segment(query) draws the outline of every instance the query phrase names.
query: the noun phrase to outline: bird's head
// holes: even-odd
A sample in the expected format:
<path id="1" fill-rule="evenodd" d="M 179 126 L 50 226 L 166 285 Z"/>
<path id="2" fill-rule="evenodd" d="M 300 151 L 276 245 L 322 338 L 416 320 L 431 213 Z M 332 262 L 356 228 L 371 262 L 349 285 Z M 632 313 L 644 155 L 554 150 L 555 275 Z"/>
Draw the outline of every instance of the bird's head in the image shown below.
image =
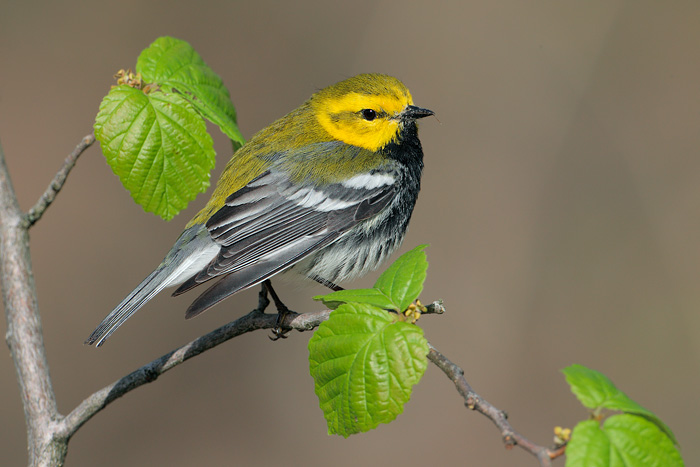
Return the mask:
<path id="1" fill-rule="evenodd" d="M 432 111 L 414 106 L 410 92 L 401 81 L 393 77 L 380 74 L 360 74 L 323 89 L 312 96 L 310 103 L 318 122 L 325 131 L 337 140 L 372 151 L 376 151 L 399 139 L 400 134 L 405 125 L 423 117 L 433 115 Z"/>

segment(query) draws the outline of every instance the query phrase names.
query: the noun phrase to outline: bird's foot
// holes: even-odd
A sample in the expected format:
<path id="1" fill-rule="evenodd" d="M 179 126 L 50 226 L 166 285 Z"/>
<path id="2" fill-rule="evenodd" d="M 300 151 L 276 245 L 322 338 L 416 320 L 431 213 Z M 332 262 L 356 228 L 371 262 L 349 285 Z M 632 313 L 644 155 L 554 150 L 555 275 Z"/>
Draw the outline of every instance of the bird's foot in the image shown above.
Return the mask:
<path id="1" fill-rule="evenodd" d="M 282 302 L 273 288 L 269 279 L 263 282 L 263 287 L 271 296 L 275 304 L 278 313 L 275 325 L 272 329 L 272 336 L 268 336 L 272 341 L 276 341 L 280 339 L 288 338 L 287 333 L 292 329 L 284 326 L 284 322 L 287 316 L 291 314 L 297 314 L 293 311 L 289 310 L 287 306 Z"/>
<path id="2" fill-rule="evenodd" d="M 275 325 L 272 329 L 272 336 L 268 336 L 272 341 L 276 341 L 280 339 L 285 339 L 288 337 L 287 334 L 292 328 L 284 328 L 283 325 L 285 319 L 287 315 L 294 312 L 290 311 L 285 305 L 282 309 L 278 308 L 277 319 Z"/>

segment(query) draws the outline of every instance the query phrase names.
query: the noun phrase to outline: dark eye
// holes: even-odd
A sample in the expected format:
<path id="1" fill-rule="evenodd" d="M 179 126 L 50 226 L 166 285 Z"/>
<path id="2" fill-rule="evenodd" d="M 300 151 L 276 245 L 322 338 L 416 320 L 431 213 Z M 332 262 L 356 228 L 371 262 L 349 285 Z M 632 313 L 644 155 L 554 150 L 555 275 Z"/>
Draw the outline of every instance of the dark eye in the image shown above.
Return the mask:
<path id="1" fill-rule="evenodd" d="M 360 111 L 364 119 L 370 121 L 374 120 L 377 116 L 375 110 L 371 109 L 364 109 Z"/>

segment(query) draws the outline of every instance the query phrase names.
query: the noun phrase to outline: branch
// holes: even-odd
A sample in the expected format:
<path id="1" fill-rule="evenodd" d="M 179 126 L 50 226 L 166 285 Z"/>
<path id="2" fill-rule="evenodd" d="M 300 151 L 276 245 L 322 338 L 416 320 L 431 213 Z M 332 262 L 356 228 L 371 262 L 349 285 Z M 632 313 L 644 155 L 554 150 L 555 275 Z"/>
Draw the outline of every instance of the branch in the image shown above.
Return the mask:
<path id="1" fill-rule="evenodd" d="M 21 394 L 28 435 L 29 465 L 35 465 L 44 462 L 64 459 L 67 447 L 64 443 L 51 443 L 51 426 L 58 415 L 56 400 L 50 378 L 43 339 L 35 285 L 32 273 L 28 233 L 5 162 L 4 154 L 0 144 L 0 279 L 7 326 L 6 341 L 12 357 Z"/>
<path id="2" fill-rule="evenodd" d="M 50 379 L 43 341 L 40 319 L 30 261 L 28 229 L 38 221 L 61 189 L 78 158 L 96 140 L 93 134 L 85 136 L 65 160 L 63 165 L 37 203 L 24 216 L 20 210 L 0 145 L 0 277 L 7 322 L 6 340 L 16 368 L 28 430 L 29 465 L 48 463 L 62 465 L 70 438 L 80 427 L 110 403 L 134 389 L 156 380 L 159 376 L 187 360 L 239 335 L 259 329 L 271 329 L 277 326 L 277 315 L 263 313 L 268 303 L 267 294 L 261 291 L 258 308 L 248 314 L 164 355 L 89 396 L 66 417 L 60 417 Z M 515 431 L 507 420 L 506 414 L 475 393 L 464 377 L 464 371 L 430 345 L 428 358 L 448 376 L 464 399 L 467 407 L 485 415 L 498 427 L 507 449 L 517 445 L 534 455 L 543 467 L 551 466 L 551 460 L 564 454 L 565 446 L 559 446 L 553 449 L 537 445 Z M 281 327 L 301 331 L 313 329 L 328 318 L 330 311 L 301 314 L 289 313 Z M 439 301 L 427 306 L 425 313 L 442 313 L 444 309 Z"/>
<path id="3" fill-rule="evenodd" d="M 548 467 L 552 465 L 550 461 L 564 454 L 565 446 L 559 446 L 553 449 L 538 445 L 516 432 L 510 424 L 504 411 L 498 409 L 475 393 L 464 377 L 464 370 L 452 362 L 429 343 L 429 349 L 428 359 L 444 372 L 455 385 L 458 391 L 463 397 L 467 408 L 481 413 L 491 420 L 501 432 L 503 442 L 508 450 L 517 445 L 536 457 L 542 467 Z"/>
<path id="4" fill-rule="evenodd" d="M 67 156 L 61 168 L 56 174 L 43 194 L 37 202 L 28 212 L 24 217 L 23 223 L 23 227 L 27 229 L 34 225 L 41 217 L 50 204 L 54 201 L 56 196 L 63 186 L 66 180 L 68 175 L 75 165 L 79 156 L 89 147 L 95 142 L 95 138 L 94 133 L 85 136 L 72 152 Z"/>
<path id="5" fill-rule="evenodd" d="M 139 368 L 128 375 L 99 390 L 88 397 L 61 421 L 61 425 L 58 431 L 59 436 L 69 439 L 82 425 L 112 402 L 133 390 L 143 385 L 154 381 L 161 375 L 182 363 L 214 347 L 242 334 L 260 329 L 273 329 L 277 324 L 277 314 L 268 314 L 262 313 L 269 303 L 267 294 L 261 291 L 257 308 L 246 315 L 182 346 Z M 282 324 L 282 329 L 295 329 L 300 331 L 311 330 L 329 318 L 330 310 L 300 314 L 290 312 L 285 318 Z"/>
<path id="6" fill-rule="evenodd" d="M 62 420 L 58 432 L 58 436 L 68 439 L 84 424 L 113 401 L 141 386 L 154 381 L 161 375 L 189 359 L 242 334 L 260 329 L 273 329 L 277 324 L 277 315 L 263 313 L 269 302 L 264 288 L 260 291 L 258 307 L 246 315 L 182 346 L 141 367 L 128 375 L 92 394 Z M 553 449 L 537 445 L 515 431 L 507 420 L 505 413 L 498 409 L 475 393 L 464 377 L 463 370 L 429 344 L 428 358 L 453 381 L 459 393 L 464 397 L 466 406 L 483 414 L 494 422 L 501 432 L 506 448 L 518 445 L 538 458 L 541 466 L 551 466 L 551 460 L 564 454 L 564 445 Z M 291 311 L 282 324 L 282 329 L 295 329 L 299 331 L 312 330 L 329 317 L 330 311 L 325 310 L 317 312 L 298 314 Z M 429 312 L 436 313 L 445 312 L 441 302 L 435 302 L 429 306 Z"/>

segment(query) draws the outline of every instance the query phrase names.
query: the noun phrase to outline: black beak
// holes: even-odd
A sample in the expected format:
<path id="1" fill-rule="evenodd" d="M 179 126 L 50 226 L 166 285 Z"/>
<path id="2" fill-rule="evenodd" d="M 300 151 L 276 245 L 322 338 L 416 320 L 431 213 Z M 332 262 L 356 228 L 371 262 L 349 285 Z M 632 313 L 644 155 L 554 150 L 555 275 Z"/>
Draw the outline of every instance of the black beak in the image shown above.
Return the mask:
<path id="1" fill-rule="evenodd" d="M 430 110 L 411 105 L 408 105 L 404 110 L 401 115 L 405 118 L 409 118 L 414 120 L 434 115 L 434 112 Z"/>

